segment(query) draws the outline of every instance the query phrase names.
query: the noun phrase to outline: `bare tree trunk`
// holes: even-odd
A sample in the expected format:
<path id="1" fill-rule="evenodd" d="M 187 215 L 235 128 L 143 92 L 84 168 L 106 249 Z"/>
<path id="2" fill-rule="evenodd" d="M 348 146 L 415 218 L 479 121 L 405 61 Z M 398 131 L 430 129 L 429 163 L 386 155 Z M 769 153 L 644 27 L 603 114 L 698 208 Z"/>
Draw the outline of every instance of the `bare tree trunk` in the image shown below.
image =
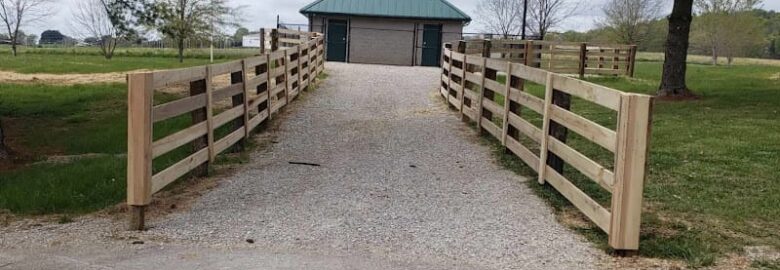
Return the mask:
<path id="1" fill-rule="evenodd" d="M 659 96 L 689 97 L 693 95 L 686 85 L 687 53 L 689 46 L 689 38 L 692 19 L 692 14 L 693 0 L 675 0 L 672 13 L 669 18 L 669 30 L 665 47 L 665 58 L 662 78 L 658 93 Z"/>
<path id="2" fill-rule="evenodd" d="M 182 63 L 183 63 L 184 57 L 183 58 L 184 46 L 184 39 L 179 37 L 177 47 L 178 45 L 178 54 L 179 62 Z"/>
<path id="3" fill-rule="evenodd" d="M 11 48 L 12 46 L 12 54 L 13 56 L 17 56 L 17 47 L 16 42 L 17 41 L 13 40 L 10 42 L 12 43 Z"/>
<path id="4" fill-rule="evenodd" d="M 718 55 L 717 48 L 713 46 L 712 51 L 712 64 L 713 66 L 717 66 L 718 64 Z"/>

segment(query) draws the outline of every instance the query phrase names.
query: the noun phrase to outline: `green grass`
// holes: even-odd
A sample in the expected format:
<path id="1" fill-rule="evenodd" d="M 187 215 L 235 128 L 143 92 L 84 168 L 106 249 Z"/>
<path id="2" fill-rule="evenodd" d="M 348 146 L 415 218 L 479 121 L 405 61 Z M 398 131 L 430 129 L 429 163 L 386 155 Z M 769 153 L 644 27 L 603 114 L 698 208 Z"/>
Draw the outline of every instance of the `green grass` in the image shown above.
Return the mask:
<path id="1" fill-rule="evenodd" d="M 20 55 L 13 57 L 8 46 L 0 46 L 0 70 L 11 71 L 22 73 L 80 74 L 115 72 L 120 72 L 143 69 L 167 69 L 187 67 L 208 64 L 209 56 L 207 51 L 196 49 L 186 51 L 184 63 L 179 63 L 174 49 L 159 49 L 139 48 L 117 49 L 114 59 L 108 60 L 103 57 L 96 48 L 38 48 L 24 47 L 20 49 Z M 255 54 L 256 50 L 242 49 L 229 49 L 227 50 L 217 50 L 215 54 L 215 63 L 249 56 Z"/>
<path id="2" fill-rule="evenodd" d="M 649 164 L 649 173 L 645 187 L 645 212 L 643 216 L 640 255 L 684 260 L 691 266 L 709 266 L 726 253 L 740 253 L 745 245 L 769 245 L 780 249 L 780 180 L 780 172 L 777 168 L 780 159 L 780 67 L 743 65 L 731 67 L 690 64 L 688 86 L 703 98 L 699 100 L 679 102 L 656 101 Z M 637 79 L 611 77 L 589 78 L 593 82 L 625 91 L 652 94 L 656 91 L 662 68 L 660 62 L 639 62 L 637 66 Z M 572 110 L 607 127 L 614 128 L 616 120 L 614 112 L 580 99 L 574 99 Z M 608 168 L 612 168 L 613 158 L 611 153 L 575 135 L 570 137 L 570 145 Z M 609 194 L 573 169 L 566 169 L 565 174 L 579 187 L 605 206 L 609 206 Z M 550 187 L 531 184 L 533 188 L 557 210 L 574 209 L 566 200 Z M 502 164 L 522 174 L 533 175 L 531 169 L 498 147 L 496 152 Z M 606 235 L 593 227 L 576 229 L 607 250 Z M 539 115 L 523 110 L 524 117 L 539 126 Z M 532 85 L 527 91 L 541 98 L 543 89 Z"/>

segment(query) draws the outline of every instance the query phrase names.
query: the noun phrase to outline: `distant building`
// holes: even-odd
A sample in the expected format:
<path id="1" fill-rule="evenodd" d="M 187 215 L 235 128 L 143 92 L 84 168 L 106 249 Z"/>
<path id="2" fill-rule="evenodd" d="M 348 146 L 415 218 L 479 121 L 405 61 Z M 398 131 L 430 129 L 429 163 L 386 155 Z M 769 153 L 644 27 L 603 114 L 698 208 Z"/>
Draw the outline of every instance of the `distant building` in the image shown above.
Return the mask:
<path id="1" fill-rule="evenodd" d="M 436 66 L 440 65 L 442 43 L 461 39 L 463 28 L 472 20 L 469 16 L 446 0 L 318 0 L 302 8 L 300 12 L 308 17 L 311 31 L 324 33 L 326 38 L 326 60 L 332 61 L 379 64 Z"/>

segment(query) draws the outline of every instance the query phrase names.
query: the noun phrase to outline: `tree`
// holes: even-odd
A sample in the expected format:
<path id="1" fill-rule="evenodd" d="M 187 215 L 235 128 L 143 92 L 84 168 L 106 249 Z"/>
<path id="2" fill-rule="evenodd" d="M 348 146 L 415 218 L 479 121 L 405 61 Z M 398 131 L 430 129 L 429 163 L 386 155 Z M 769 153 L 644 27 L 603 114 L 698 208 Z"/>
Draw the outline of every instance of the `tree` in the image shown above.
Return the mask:
<path id="1" fill-rule="evenodd" d="M 51 14 L 48 5 L 54 0 L 0 0 L 0 20 L 4 25 L 11 42 L 13 56 L 17 56 L 17 45 L 19 42 L 19 33 L 22 26 L 39 20 Z"/>
<path id="2" fill-rule="evenodd" d="M 28 35 L 27 35 L 25 40 L 24 43 L 27 46 L 35 46 L 37 43 L 38 38 L 36 35 L 32 34 Z"/>
<path id="3" fill-rule="evenodd" d="M 41 37 L 39 41 L 39 44 L 61 44 L 65 42 L 66 38 L 62 33 L 56 30 L 45 30 L 41 35 Z"/>
<path id="4" fill-rule="evenodd" d="M 614 36 L 617 42 L 625 44 L 636 44 L 644 42 L 652 32 L 652 24 L 658 17 L 663 4 L 662 0 L 609 0 L 602 8 L 605 16 L 599 24 L 603 27 L 607 28 Z"/>
<path id="5" fill-rule="evenodd" d="M 232 38 L 236 41 L 240 41 L 244 39 L 242 38 L 250 33 L 250 32 L 247 28 L 243 27 L 239 27 L 234 34 Z"/>
<path id="6" fill-rule="evenodd" d="M 79 1 L 73 14 L 74 20 L 83 37 L 96 38 L 98 42 L 94 43 L 100 46 L 101 52 L 106 59 L 112 59 L 119 40 L 122 35 L 130 30 L 122 31 L 117 25 L 122 24 L 127 25 L 124 21 L 127 17 L 124 7 L 116 1 L 108 0 L 86 0 Z"/>
<path id="7" fill-rule="evenodd" d="M 148 24 L 154 25 L 161 32 L 168 37 L 175 40 L 178 50 L 178 57 L 180 62 L 183 62 L 183 57 L 185 42 L 187 40 L 207 37 L 214 34 L 218 29 L 229 26 L 238 26 L 234 20 L 239 17 L 236 14 L 237 10 L 227 5 L 227 0 L 159 0 L 152 2 L 147 2 L 145 5 L 148 12 L 157 14 L 151 18 L 146 18 L 142 19 Z"/>
<path id="8" fill-rule="evenodd" d="M 761 0 L 695 0 L 695 6 L 699 14 L 696 25 L 694 23 L 694 44 L 700 45 L 706 47 L 711 55 L 713 65 L 717 65 L 719 56 L 726 53 L 730 63 L 735 53 L 742 52 L 754 44 L 749 42 L 759 39 L 755 36 L 764 34 L 757 32 L 755 28 L 762 28 L 761 23 L 753 18 L 749 11 L 759 4 Z M 744 27 L 752 27 L 755 29 L 749 29 Z"/>
<path id="9" fill-rule="evenodd" d="M 522 24 L 523 0 L 482 0 L 478 5 L 475 12 L 479 18 L 485 31 L 501 34 L 504 38 L 508 38 L 511 35 L 515 35 L 520 33 L 522 29 Z"/>
<path id="10" fill-rule="evenodd" d="M 694 97 L 693 93 L 688 88 L 686 82 L 687 60 L 687 56 L 689 45 L 689 40 L 691 25 L 693 18 L 693 0 L 675 0 L 672 12 L 668 19 L 669 21 L 669 28 L 667 38 L 665 45 L 665 58 L 663 68 L 661 83 L 657 96 L 668 97 Z"/>
<path id="11" fill-rule="evenodd" d="M 530 21 L 528 26 L 533 34 L 534 34 L 542 40 L 551 29 L 560 25 L 563 20 L 576 14 L 580 2 L 569 3 L 565 0 L 529 0 L 529 19 Z"/>

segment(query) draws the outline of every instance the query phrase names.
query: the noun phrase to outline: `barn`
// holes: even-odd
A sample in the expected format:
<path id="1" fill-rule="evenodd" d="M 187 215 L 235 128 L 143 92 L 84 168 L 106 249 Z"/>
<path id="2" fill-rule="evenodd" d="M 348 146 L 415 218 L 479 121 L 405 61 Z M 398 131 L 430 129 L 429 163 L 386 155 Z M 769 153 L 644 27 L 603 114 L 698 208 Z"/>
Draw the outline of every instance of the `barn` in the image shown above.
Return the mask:
<path id="1" fill-rule="evenodd" d="M 304 7 L 299 11 L 309 19 L 309 26 L 312 31 L 324 33 L 326 38 L 326 60 L 331 61 L 358 63 L 416 66 L 439 66 L 442 42 L 449 42 L 461 39 L 464 27 L 472 20 L 469 16 L 446 0 L 318 0 Z"/>

